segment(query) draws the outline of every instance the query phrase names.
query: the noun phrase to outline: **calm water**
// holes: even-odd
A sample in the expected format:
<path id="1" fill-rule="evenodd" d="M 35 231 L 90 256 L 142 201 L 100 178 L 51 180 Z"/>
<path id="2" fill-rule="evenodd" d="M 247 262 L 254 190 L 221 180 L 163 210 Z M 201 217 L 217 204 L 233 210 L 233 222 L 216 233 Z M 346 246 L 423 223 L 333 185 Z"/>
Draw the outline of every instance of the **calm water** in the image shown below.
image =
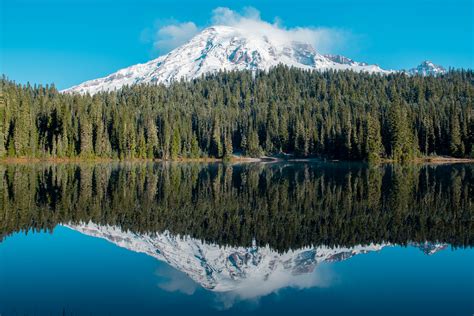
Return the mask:
<path id="1" fill-rule="evenodd" d="M 238 314 L 273 315 L 295 313 L 326 315 L 471 315 L 474 311 L 474 236 L 472 230 L 474 211 L 474 165 L 412 166 L 382 166 L 370 168 L 361 164 L 329 163 L 287 163 L 236 165 L 209 164 L 68 164 L 0 165 L 0 315 L 189 315 Z"/>

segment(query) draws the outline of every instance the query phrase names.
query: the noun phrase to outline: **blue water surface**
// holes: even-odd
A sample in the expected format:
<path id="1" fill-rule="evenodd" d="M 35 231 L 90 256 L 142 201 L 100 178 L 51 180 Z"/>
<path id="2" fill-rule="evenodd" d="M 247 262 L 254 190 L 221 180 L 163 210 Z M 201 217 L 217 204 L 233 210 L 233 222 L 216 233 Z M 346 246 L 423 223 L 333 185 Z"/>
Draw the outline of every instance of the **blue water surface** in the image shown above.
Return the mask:
<path id="1" fill-rule="evenodd" d="M 251 315 L 286 315 L 290 314 L 333 315 L 472 315 L 474 311 L 474 251 L 470 249 L 446 249 L 428 256 L 416 247 L 387 247 L 378 252 L 357 255 L 344 261 L 325 264 L 315 269 L 325 281 L 318 285 L 308 288 L 284 288 L 270 294 L 243 300 L 226 293 L 216 293 L 202 288 L 182 273 L 149 256 L 121 248 L 105 240 L 88 236 L 62 226 L 57 226 L 52 233 L 16 233 L 6 238 L 0 245 L 0 315 L 214 315 L 218 314 L 240 315 L 244 312 Z"/>

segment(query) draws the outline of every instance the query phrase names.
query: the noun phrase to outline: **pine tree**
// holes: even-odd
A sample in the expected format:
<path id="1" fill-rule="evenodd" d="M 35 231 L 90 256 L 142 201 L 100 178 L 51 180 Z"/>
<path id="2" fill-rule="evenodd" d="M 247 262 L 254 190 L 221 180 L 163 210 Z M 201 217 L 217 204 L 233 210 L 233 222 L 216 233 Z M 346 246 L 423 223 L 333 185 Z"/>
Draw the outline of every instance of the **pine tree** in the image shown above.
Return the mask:
<path id="1" fill-rule="evenodd" d="M 181 152 L 181 139 L 179 131 L 177 128 L 174 128 L 173 133 L 173 135 L 171 143 L 171 159 L 177 159 L 179 156 Z"/>
<path id="2" fill-rule="evenodd" d="M 30 152 L 29 148 L 30 140 L 30 131 L 32 128 L 32 123 L 29 106 L 26 96 L 21 96 L 18 111 L 16 114 L 14 121 L 13 140 L 14 151 L 17 156 L 27 156 Z"/>
<path id="3" fill-rule="evenodd" d="M 232 138 L 229 132 L 225 133 L 224 148 L 224 157 L 225 159 L 229 159 L 232 157 L 233 151 Z"/>
<path id="4" fill-rule="evenodd" d="M 259 142 L 258 133 L 252 129 L 251 129 L 247 138 L 247 148 L 245 148 L 245 153 L 247 156 L 254 157 L 260 157 L 262 154 L 262 150 L 259 144 Z"/>
<path id="5" fill-rule="evenodd" d="M 365 148 L 366 152 L 366 158 L 369 162 L 374 163 L 379 162 L 383 153 L 383 148 L 381 135 L 380 124 L 378 119 L 369 114 L 367 118 L 366 125 L 367 123 L 366 142 Z"/>
<path id="6" fill-rule="evenodd" d="M 140 130 L 138 138 L 137 151 L 136 157 L 143 159 L 147 157 L 147 147 L 145 137 L 143 130 Z"/>
<path id="7" fill-rule="evenodd" d="M 97 126 L 96 139 L 94 151 L 96 156 L 101 157 L 110 157 L 112 153 L 112 151 L 108 133 L 107 129 L 105 125 L 106 124 L 99 124 L 98 128 Z"/>
<path id="8" fill-rule="evenodd" d="M 150 117 L 147 121 L 146 126 L 146 135 L 147 153 L 147 157 L 150 158 L 156 158 L 158 155 L 158 149 L 159 145 L 158 140 L 158 133 L 157 128 L 155 123 Z"/>
<path id="9" fill-rule="evenodd" d="M 87 116 L 83 116 L 80 121 L 79 123 L 80 149 L 80 155 L 85 158 L 91 158 L 93 155 L 93 138 L 92 125 L 88 119 Z"/>
<path id="10" fill-rule="evenodd" d="M 2 92 L 0 92 L 0 158 L 3 158 L 6 154 L 6 135 L 5 125 L 6 118 L 5 107 L 5 100 L 4 96 Z"/>
<path id="11" fill-rule="evenodd" d="M 198 158 L 200 155 L 200 150 L 198 141 L 197 137 L 195 133 L 193 133 L 191 140 L 191 151 L 190 157 L 193 158 Z"/>
<path id="12" fill-rule="evenodd" d="M 416 155 L 415 136 L 412 130 L 406 113 L 398 103 L 396 103 L 390 106 L 388 121 L 390 137 L 391 156 L 395 161 L 406 162 L 413 159 Z"/>
<path id="13" fill-rule="evenodd" d="M 451 115 L 450 124 L 450 138 L 449 147 L 451 155 L 457 157 L 461 157 L 464 153 L 464 146 L 461 140 L 460 126 L 458 117 L 457 117 L 456 113 L 452 113 Z"/>
<path id="14" fill-rule="evenodd" d="M 213 154 L 214 156 L 219 158 L 223 157 L 224 153 L 224 149 L 222 144 L 220 127 L 218 122 L 215 118 L 214 123 L 212 138 L 212 148 Z"/>

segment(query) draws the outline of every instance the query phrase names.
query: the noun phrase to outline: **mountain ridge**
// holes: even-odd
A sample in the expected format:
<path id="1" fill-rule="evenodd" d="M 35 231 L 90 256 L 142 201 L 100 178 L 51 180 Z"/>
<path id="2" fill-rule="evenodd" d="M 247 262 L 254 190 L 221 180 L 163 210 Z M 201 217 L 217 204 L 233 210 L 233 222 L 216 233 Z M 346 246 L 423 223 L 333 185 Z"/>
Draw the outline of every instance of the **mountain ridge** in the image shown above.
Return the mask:
<path id="1" fill-rule="evenodd" d="M 61 91 L 67 93 L 94 94 L 99 92 L 116 90 L 126 85 L 143 84 L 163 84 L 167 85 L 180 80 L 189 80 L 222 70 L 231 71 L 235 70 L 266 71 L 281 64 L 306 70 L 324 71 L 329 70 L 349 70 L 357 72 L 388 74 L 395 72 L 394 70 L 385 70 L 375 64 L 369 64 L 365 62 L 358 62 L 341 55 L 319 54 L 311 44 L 285 39 L 275 39 L 259 33 L 252 34 L 235 27 L 218 25 L 206 28 L 183 45 L 174 49 L 168 53 L 145 63 L 137 64 L 119 70 L 105 77 L 86 81 L 80 84 Z M 404 72 L 409 75 L 438 75 L 446 72 L 444 68 L 434 64 L 429 61 L 425 61 L 417 67 Z"/>
<path id="2" fill-rule="evenodd" d="M 228 26 L 214 26 L 205 29 L 182 46 L 176 48 L 169 53 L 147 62 L 124 68 L 105 77 L 87 81 L 62 91 L 69 92 L 88 93 L 92 94 L 103 91 L 110 91 L 118 89 L 123 86 L 144 83 L 157 84 L 161 83 L 167 85 L 174 81 L 194 79 L 206 74 L 222 70 L 267 70 L 280 64 L 308 70 L 345 70 L 362 71 L 372 73 L 388 73 L 392 71 L 384 70 L 378 66 L 356 61 L 340 55 L 323 55 L 317 52 L 310 44 L 294 41 L 275 40 L 262 35 L 246 33 L 237 28 Z"/>

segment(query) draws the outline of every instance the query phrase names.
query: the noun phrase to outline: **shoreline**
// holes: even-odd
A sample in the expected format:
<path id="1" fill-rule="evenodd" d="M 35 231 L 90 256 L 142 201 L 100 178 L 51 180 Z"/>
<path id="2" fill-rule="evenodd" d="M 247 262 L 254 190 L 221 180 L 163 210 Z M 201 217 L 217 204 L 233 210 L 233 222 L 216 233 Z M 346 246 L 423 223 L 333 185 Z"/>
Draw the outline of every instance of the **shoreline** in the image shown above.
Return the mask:
<path id="1" fill-rule="evenodd" d="M 423 157 L 421 158 L 415 159 L 415 162 L 420 163 L 443 164 L 456 163 L 474 163 L 474 158 L 465 158 L 445 157 Z"/>
<path id="2" fill-rule="evenodd" d="M 188 163 L 192 162 L 201 163 L 219 163 L 223 162 L 234 163 L 264 163 L 287 162 L 324 162 L 335 163 L 342 162 L 367 163 L 364 161 L 357 161 L 330 159 L 310 158 L 291 158 L 287 159 L 279 157 L 268 156 L 256 157 L 246 157 L 238 155 L 229 159 L 215 158 L 211 157 L 199 158 L 156 159 L 146 158 L 121 159 L 111 158 L 82 158 L 78 157 L 70 158 L 43 158 L 21 157 L 9 157 L 0 159 L 0 164 L 18 164 L 41 163 L 98 163 L 129 162 L 133 163 L 137 162 L 182 163 Z M 406 163 L 409 164 L 443 164 L 466 163 L 474 163 L 474 158 L 458 158 L 446 156 L 435 156 L 431 157 L 420 157 Z M 390 159 L 381 159 L 379 163 L 384 164 L 390 163 L 399 164 Z"/>
<path id="3" fill-rule="evenodd" d="M 413 160 L 406 163 L 411 164 L 435 164 L 437 165 L 444 164 L 469 163 L 474 163 L 474 158 L 460 158 L 445 156 L 434 156 L 432 157 L 429 156 L 425 157 L 418 157 Z M 382 163 L 390 163 L 395 164 L 400 162 L 396 162 L 391 159 L 383 159 L 379 162 Z"/>

